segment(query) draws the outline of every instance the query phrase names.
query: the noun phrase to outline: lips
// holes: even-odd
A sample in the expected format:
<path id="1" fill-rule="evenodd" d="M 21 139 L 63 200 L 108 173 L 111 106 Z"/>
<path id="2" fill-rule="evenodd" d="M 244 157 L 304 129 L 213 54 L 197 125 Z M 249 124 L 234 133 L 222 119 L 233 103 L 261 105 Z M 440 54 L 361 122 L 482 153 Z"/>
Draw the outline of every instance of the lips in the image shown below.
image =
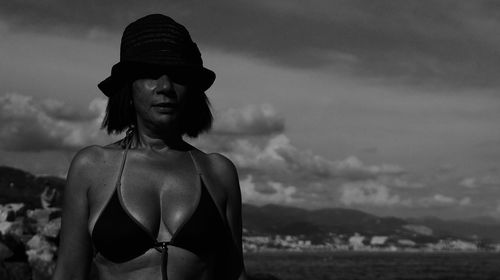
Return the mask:
<path id="1" fill-rule="evenodd" d="M 160 102 L 162 103 L 157 103 L 152 106 L 157 107 L 162 107 L 173 108 L 177 107 L 177 104 L 172 102 Z"/>
<path id="2" fill-rule="evenodd" d="M 158 111 L 164 113 L 170 113 L 174 111 L 177 107 L 177 105 L 176 103 L 168 102 L 160 102 L 162 103 L 157 103 L 152 106 Z"/>

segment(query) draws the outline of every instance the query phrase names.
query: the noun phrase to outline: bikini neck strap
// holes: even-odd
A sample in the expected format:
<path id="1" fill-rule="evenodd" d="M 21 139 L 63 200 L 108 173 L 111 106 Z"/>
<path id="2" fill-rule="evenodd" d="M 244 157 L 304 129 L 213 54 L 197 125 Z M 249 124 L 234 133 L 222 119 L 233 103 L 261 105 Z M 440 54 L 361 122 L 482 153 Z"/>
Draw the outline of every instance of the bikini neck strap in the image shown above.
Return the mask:
<path id="1" fill-rule="evenodd" d="M 134 139 L 135 133 L 135 128 L 136 127 L 132 126 L 126 131 L 126 135 L 124 139 L 124 145 L 127 152 L 131 147 Z"/>
<path id="2" fill-rule="evenodd" d="M 133 140 L 134 135 L 134 131 L 133 127 L 132 127 L 127 130 L 125 138 L 124 137 L 122 144 L 122 148 L 124 145 L 125 150 L 123 154 L 122 161 L 120 167 L 120 168 L 116 182 L 116 186 L 122 185 L 121 184 L 121 179 L 125 164 L 128 151 L 131 147 Z"/>

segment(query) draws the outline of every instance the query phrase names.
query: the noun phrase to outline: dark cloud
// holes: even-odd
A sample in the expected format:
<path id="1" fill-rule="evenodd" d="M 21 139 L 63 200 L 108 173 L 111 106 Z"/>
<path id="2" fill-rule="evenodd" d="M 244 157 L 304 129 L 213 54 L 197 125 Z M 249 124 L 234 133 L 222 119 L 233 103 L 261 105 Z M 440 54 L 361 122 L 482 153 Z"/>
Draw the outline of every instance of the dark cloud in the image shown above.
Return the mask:
<path id="1" fill-rule="evenodd" d="M 270 134 L 259 137 L 239 137 L 234 135 L 225 137 L 211 136 L 205 137 L 198 144 L 203 150 L 221 152 L 231 158 L 240 171 L 242 176 L 251 175 L 258 177 L 262 181 L 274 180 L 289 184 L 296 184 L 298 188 L 314 182 L 323 182 L 328 189 L 326 182 L 334 180 L 341 182 L 352 182 L 368 180 L 386 177 L 395 179 L 407 173 L 403 168 L 397 165 L 388 164 L 370 165 L 363 162 L 354 155 L 341 160 L 331 160 L 322 156 L 294 146 L 285 134 Z M 401 181 L 390 181 L 391 184 L 411 184 Z"/>
<path id="2" fill-rule="evenodd" d="M 32 98 L 20 95 L 11 94 L 0 97 L 0 120 L 2 124 L 0 131 L 0 143 L 3 148 L 9 150 L 35 150 L 54 149 L 61 145 L 61 141 L 56 133 L 50 133 L 46 125 L 48 120 L 41 110 L 34 105 Z"/>
<path id="3" fill-rule="evenodd" d="M 261 183 L 262 184 L 256 184 L 255 187 L 255 191 L 256 191 L 262 194 L 269 194 L 271 195 L 277 192 L 278 191 L 269 184 L 265 184 Z"/>
<path id="4" fill-rule="evenodd" d="M 317 67 L 330 66 L 352 74 L 385 79 L 389 78 L 407 82 L 451 85 L 458 86 L 499 86 L 500 80 L 496 76 L 500 69 L 500 34 L 499 5 L 494 1 L 369 1 L 311 1 L 306 5 L 300 1 L 204 1 L 105 1 L 28 1 L 14 0 L 2 4 L 0 15 L 11 29 L 28 29 L 44 32 L 65 32 L 73 36 L 86 35 L 93 29 L 102 29 L 119 34 L 128 22 L 146 13 L 159 12 L 171 15 L 188 27 L 196 41 L 203 46 L 211 46 L 227 51 L 248 55 L 279 64 L 296 67 Z"/>
<path id="5" fill-rule="evenodd" d="M 270 203 L 287 204 L 299 202 L 301 199 L 297 197 L 297 188 L 293 186 L 289 186 L 284 184 L 280 182 L 272 181 L 265 181 L 255 180 L 251 174 L 240 180 L 240 185 L 242 193 L 242 198 L 243 202 L 258 204 L 266 204 Z"/>
<path id="6" fill-rule="evenodd" d="M 57 100 L 45 100 L 40 104 L 41 108 L 48 116 L 58 120 L 69 121 L 88 121 L 94 119 L 98 117 L 100 113 L 96 108 L 91 108 L 91 110 L 83 110 Z"/>
<path id="7" fill-rule="evenodd" d="M 0 137 L 0 148 L 9 151 L 33 151 L 56 150 L 74 150 L 80 148 L 85 145 L 104 143 L 107 137 L 104 132 L 100 131 L 100 122 L 102 118 L 105 106 L 104 100 L 98 99 L 92 101 L 89 107 L 89 114 L 78 113 L 74 116 L 69 115 L 72 110 L 59 110 L 56 108 L 66 108 L 65 104 L 60 103 L 56 106 L 47 106 L 47 104 L 57 104 L 52 101 L 38 101 L 29 96 L 17 94 L 7 94 L 0 97 Z"/>
<path id="8" fill-rule="evenodd" d="M 384 207 L 391 206 L 411 206 L 411 201 L 407 199 L 402 199 L 398 194 L 393 194 L 387 186 L 373 181 L 362 181 L 364 182 L 348 183 L 343 185 L 340 191 L 341 196 L 340 201 L 345 205 L 349 206 L 358 204 L 365 205 L 380 206 Z"/>
<path id="9" fill-rule="evenodd" d="M 255 136 L 273 134 L 283 132 L 285 125 L 284 118 L 278 115 L 273 106 L 269 104 L 255 105 L 252 104 L 242 108 L 235 109 L 233 108 L 225 110 L 216 116 L 213 131 L 215 134 L 230 135 Z"/>

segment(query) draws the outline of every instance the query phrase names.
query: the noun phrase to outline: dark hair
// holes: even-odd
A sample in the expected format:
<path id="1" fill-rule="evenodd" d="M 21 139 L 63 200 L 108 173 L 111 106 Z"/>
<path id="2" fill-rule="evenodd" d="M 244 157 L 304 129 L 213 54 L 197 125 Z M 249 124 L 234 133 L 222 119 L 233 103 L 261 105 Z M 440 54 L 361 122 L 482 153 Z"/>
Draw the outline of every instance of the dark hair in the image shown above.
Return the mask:
<path id="1" fill-rule="evenodd" d="M 210 108 L 210 103 L 207 96 L 202 90 L 190 90 L 186 96 L 186 105 L 179 119 L 180 124 L 181 134 L 191 137 L 197 137 L 200 133 L 208 131 L 212 127 L 213 117 Z M 101 128 L 107 130 L 108 134 L 118 134 L 136 125 L 136 115 L 135 110 L 132 104 L 132 94 L 131 83 L 126 83 L 119 91 L 109 97 L 105 116 L 103 120 Z"/>

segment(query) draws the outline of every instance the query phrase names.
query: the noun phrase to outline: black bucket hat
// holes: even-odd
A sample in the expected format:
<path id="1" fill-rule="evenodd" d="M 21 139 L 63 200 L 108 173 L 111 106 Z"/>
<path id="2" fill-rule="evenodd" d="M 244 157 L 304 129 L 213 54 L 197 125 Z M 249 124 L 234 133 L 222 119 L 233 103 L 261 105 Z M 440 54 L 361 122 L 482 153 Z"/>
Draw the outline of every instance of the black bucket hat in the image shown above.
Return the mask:
<path id="1" fill-rule="evenodd" d="M 188 75 L 190 80 L 204 91 L 212 85 L 215 79 L 215 73 L 204 67 L 200 52 L 197 46 L 192 40 L 188 31 L 185 27 L 167 16 L 159 14 L 152 14 L 141 18 L 129 24 L 125 29 L 121 40 L 120 51 L 120 61 L 113 66 L 111 72 L 110 76 L 98 84 L 98 88 L 107 96 L 109 97 L 118 91 L 126 82 L 135 77 L 137 77 L 153 69 L 163 69 L 168 73 Z"/>

